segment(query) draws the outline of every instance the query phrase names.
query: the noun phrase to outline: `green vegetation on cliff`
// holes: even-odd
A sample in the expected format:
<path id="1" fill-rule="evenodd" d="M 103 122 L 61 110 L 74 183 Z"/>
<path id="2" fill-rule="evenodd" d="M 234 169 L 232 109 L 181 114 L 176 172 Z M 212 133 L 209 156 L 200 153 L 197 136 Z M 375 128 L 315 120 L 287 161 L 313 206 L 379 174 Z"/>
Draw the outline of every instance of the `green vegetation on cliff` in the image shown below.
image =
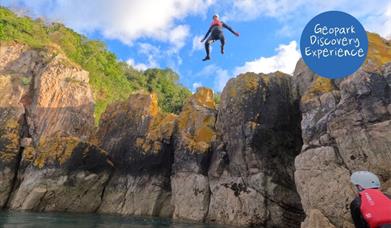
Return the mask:
<path id="1" fill-rule="evenodd" d="M 33 20 L 27 17 L 19 17 L 14 13 L 6 8 L 0 7 L 0 41 L 15 41 L 23 43 L 35 48 L 42 48 L 48 46 L 54 47 L 65 53 L 68 57 L 90 73 L 90 84 L 94 94 L 95 104 L 95 116 L 97 123 L 108 104 L 114 101 L 126 99 L 133 91 L 144 90 L 158 93 L 159 103 L 163 111 L 168 112 L 178 113 L 186 99 L 191 95 L 190 91 L 178 83 L 178 75 L 171 70 L 151 69 L 144 72 L 137 71 L 127 64 L 123 62 L 118 61 L 115 55 L 106 49 L 105 45 L 102 42 L 90 40 L 86 37 L 75 32 L 61 24 L 57 23 L 48 24 L 39 19 Z"/>

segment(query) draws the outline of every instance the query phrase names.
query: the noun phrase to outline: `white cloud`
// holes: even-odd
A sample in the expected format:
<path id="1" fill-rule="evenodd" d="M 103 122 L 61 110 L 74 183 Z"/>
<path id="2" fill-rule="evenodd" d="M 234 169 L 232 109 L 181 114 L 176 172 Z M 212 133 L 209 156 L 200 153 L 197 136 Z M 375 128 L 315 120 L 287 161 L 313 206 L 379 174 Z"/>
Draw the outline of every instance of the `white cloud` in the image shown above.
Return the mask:
<path id="1" fill-rule="evenodd" d="M 371 15 L 367 17 L 364 21 L 365 26 L 367 30 L 378 33 L 382 36 L 388 39 L 391 39 L 391 1 L 389 1 L 385 7 L 380 7 L 383 11 L 376 15 Z"/>
<path id="2" fill-rule="evenodd" d="M 233 0 L 228 3 L 227 1 L 229 10 L 224 14 L 223 18 L 227 20 L 246 21 L 253 20 L 261 16 L 278 17 L 283 16 L 287 13 L 296 10 L 298 6 L 302 4 L 306 0 L 298 0 L 294 1 L 288 0 Z M 306 2 L 310 2 L 309 0 Z"/>
<path id="3" fill-rule="evenodd" d="M 138 52 L 146 57 L 148 64 L 151 67 L 158 67 L 159 65 L 158 63 L 160 58 L 162 58 L 162 54 L 159 49 L 159 48 L 148 43 L 138 43 L 139 47 Z"/>
<path id="4" fill-rule="evenodd" d="M 197 35 L 195 36 L 194 37 L 192 43 L 192 48 L 191 53 L 195 52 L 196 51 L 202 50 L 204 48 L 204 44 L 200 42 L 204 36 L 202 35 Z"/>
<path id="5" fill-rule="evenodd" d="M 162 1 L 150 0 L 136 1 L 138 0 L 114 0 L 110 1 L 102 0 L 41 0 L 37 1 L 19 0 L 4 0 L 6 5 L 16 8 L 27 9 L 30 15 L 37 16 L 41 16 L 51 21 L 60 21 L 80 32 L 86 33 L 93 32 L 99 32 L 109 39 L 117 39 L 126 44 L 131 44 L 139 38 L 151 38 L 172 44 L 175 48 L 179 48 L 184 45 L 189 29 L 186 25 L 179 25 L 176 23 L 189 15 L 201 15 L 207 13 L 207 9 L 214 2 L 211 0 L 166 0 Z"/>
<path id="6" fill-rule="evenodd" d="M 297 62 L 301 56 L 299 51 L 297 45 L 296 41 L 292 41 L 288 44 L 281 44 L 275 49 L 277 53 L 273 56 L 267 57 L 261 57 L 252 61 L 246 62 L 243 66 L 237 67 L 234 69 L 233 73 L 214 64 L 207 65 L 200 71 L 194 77 L 204 77 L 212 78 L 213 82 L 213 89 L 218 92 L 222 91 L 229 79 L 241 73 L 249 72 L 260 73 L 269 73 L 277 71 L 281 71 L 288 74 L 292 74 Z M 194 83 L 193 86 L 194 89 Z"/>
<path id="7" fill-rule="evenodd" d="M 390 2 L 387 0 L 374 0 L 370 1 L 364 0 L 357 0 L 353 2 L 350 0 L 330 0 L 326 1 L 320 0 L 298 0 L 294 1 L 288 0 L 231 0 L 223 3 L 226 12 L 224 16 L 229 20 L 246 21 L 255 19 L 259 17 L 273 17 L 284 20 L 287 19 L 291 19 L 291 15 L 312 15 L 329 10 L 339 10 L 352 13 L 359 17 L 368 14 L 377 14 L 382 11 L 381 6 L 385 7 Z"/>
<path id="8" fill-rule="evenodd" d="M 145 70 L 149 68 L 155 68 L 159 67 L 159 61 L 163 58 L 168 58 L 168 56 L 166 56 L 161 52 L 159 48 L 148 43 L 138 43 L 138 53 L 144 56 L 146 58 L 142 61 L 146 63 L 138 63 L 132 58 L 128 59 L 126 62 L 133 67 L 138 70 Z"/>
<path id="9" fill-rule="evenodd" d="M 277 19 L 282 24 L 278 35 L 289 36 L 299 35 L 306 24 L 311 18 L 320 13 L 325 11 L 334 10 L 344 11 L 354 16 L 359 19 L 367 30 L 378 33 L 384 37 L 391 37 L 391 1 L 387 0 L 357 0 L 353 1 L 349 0 L 330 0 L 326 1 L 320 0 L 298 0 L 294 1 L 288 0 L 232 0 L 221 3 L 220 10 L 226 12 L 223 16 L 224 20 L 245 21 L 250 21 L 262 17 L 269 17 Z"/>
<path id="10" fill-rule="evenodd" d="M 175 52 L 182 48 L 185 44 L 185 41 L 188 36 L 190 32 L 190 30 L 189 26 L 185 25 L 180 25 L 176 27 L 170 32 L 169 40 L 173 45 L 173 49 L 171 50 Z"/>
<path id="11" fill-rule="evenodd" d="M 153 45 L 149 43 L 142 42 L 138 42 L 137 45 L 137 51 L 140 56 L 136 60 L 143 62 L 147 67 L 148 68 L 157 68 L 161 67 L 159 63 L 164 63 L 166 67 L 170 68 L 175 71 L 179 73 L 179 65 L 181 65 L 183 60 L 176 50 L 174 48 L 170 49 L 163 49 L 159 46 Z"/>
<path id="12" fill-rule="evenodd" d="M 290 74 L 294 71 L 295 66 L 301 55 L 298 49 L 296 41 L 292 41 L 288 44 L 281 44 L 275 49 L 277 53 L 273 56 L 267 57 L 261 57 L 252 61 L 247 62 L 242 66 L 234 68 L 234 73 L 229 72 L 229 71 L 218 66 L 213 64 L 211 64 L 203 68 L 196 76 L 201 77 L 212 77 L 214 82 L 213 83 L 213 89 L 216 91 L 222 91 L 229 79 L 241 73 L 249 72 L 262 73 L 270 73 L 278 70 Z"/>
<path id="13" fill-rule="evenodd" d="M 205 18 L 208 12 L 225 12 L 221 15 L 225 20 L 248 21 L 263 17 L 272 17 L 281 22 L 281 28 L 280 35 L 294 36 L 299 34 L 307 22 L 318 13 L 329 10 L 338 10 L 345 11 L 360 19 L 367 29 L 386 37 L 391 35 L 390 27 L 391 21 L 391 2 L 387 0 L 354 0 L 330 0 L 326 1 L 320 0 L 234 0 L 220 1 L 212 0 L 165 0 L 161 1 L 151 0 L 138 1 L 134 0 L 114 0 L 110 1 L 102 0 L 38 0 L 34 1 L 24 0 L 1 0 L 2 4 L 28 14 L 45 18 L 52 21 L 60 21 L 80 32 L 98 32 L 111 39 L 117 39 L 126 44 L 130 45 L 139 38 L 150 38 L 171 44 L 174 51 L 179 50 L 184 44 L 189 33 L 189 27 L 183 23 L 183 19 L 190 15 L 196 15 Z"/>
<path id="14" fill-rule="evenodd" d="M 215 72 L 216 74 L 216 76 L 214 84 L 214 90 L 218 92 L 222 91 L 224 88 L 229 79 L 231 79 L 233 76 L 228 73 L 228 71 L 220 68 Z"/>
<path id="15" fill-rule="evenodd" d="M 282 22 L 282 26 L 288 26 L 293 31 L 300 33 L 306 22 L 318 13 L 329 10 L 338 10 L 345 11 L 359 18 L 368 29 L 385 36 L 390 34 L 390 20 L 391 2 L 387 0 L 352 0 L 298 0 L 294 1 L 288 0 L 229 0 L 225 1 L 207 0 L 165 0 L 161 1 L 151 0 L 138 1 L 134 0 L 114 0 L 110 1 L 102 0 L 38 0 L 34 1 L 24 0 L 1 0 L 2 4 L 22 12 L 28 11 L 29 15 L 41 16 L 53 21 L 61 21 L 80 32 L 99 32 L 107 38 L 118 39 L 127 44 L 131 44 L 139 38 L 144 37 L 179 45 L 186 39 L 186 25 L 177 24 L 185 17 L 191 15 L 197 15 L 205 18 L 208 12 L 225 12 L 221 16 L 226 20 L 247 21 L 262 17 L 272 17 Z"/>
<path id="16" fill-rule="evenodd" d="M 198 89 L 196 88 L 203 87 L 202 83 L 198 82 L 194 82 L 192 85 L 193 91 L 196 91 Z"/>
<path id="17" fill-rule="evenodd" d="M 298 49 L 296 41 L 291 41 L 288 45 L 281 44 L 276 50 L 277 54 L 273 56 L 269 57 L 261 57 L 252 61 L 247 62 L 242 66 L 235 68 L 235 75 L 246 72 L 265 73 L 272 73 L 270 72 L 280 71 L 285 73 L 290 74 L 294 71 L 295 66 L 301 55 Z"/>
<path id="18" fill-rule="evenodd" d="M 129 65 L 130 65 L 135 69 L 142 71 L 143 71 L 151 67 L 152 66 L 145 65 L 147 64 L 140 63 L 136 63 L 134 59 L 131 58 L 126 61 Z"/>

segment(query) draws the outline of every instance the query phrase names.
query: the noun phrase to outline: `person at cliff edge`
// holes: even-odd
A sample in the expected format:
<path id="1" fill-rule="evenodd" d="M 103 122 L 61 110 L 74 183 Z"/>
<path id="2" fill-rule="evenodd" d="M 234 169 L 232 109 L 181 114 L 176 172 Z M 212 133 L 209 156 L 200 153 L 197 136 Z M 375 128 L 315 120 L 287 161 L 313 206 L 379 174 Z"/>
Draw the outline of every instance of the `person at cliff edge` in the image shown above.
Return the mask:
<path id="1" fill-rule="evenodd" d="M 232 28 L 223 22 L 219 20 L 219 16 L 217 14 L 213 15 L 213 20 L 209 28 L 209 29 L 204 37 L 201 41 L 201 43 L 205 41 L 205 43 L 206 57 L 202 60 L 205 61 L 210 60 L 210 44 L 217 40 L 220 40 L 221 44 L 221 54 L 224 54 L 225 36 L 224 38 L 223 28 L 227 29 L 232 33 L 237 36 L 239 36 L 239 33 L 234 31 Z M 211 34 L 210 36 L 208 35 Z"/>
<path id="2" fill-rule="evenodd" d="M 378 177 L 374 174 L 370 172 L 366 171 L 360 171 L 354 172 L 351 176 L 351 181 L 356 187 L 358 191 L 357 197 L 352 201 L 350 206 L 352 218 L 354 222 L 356 228 L 391 228 L 391 196 L 385 195 L 380 190 L 380 182 Z"/>

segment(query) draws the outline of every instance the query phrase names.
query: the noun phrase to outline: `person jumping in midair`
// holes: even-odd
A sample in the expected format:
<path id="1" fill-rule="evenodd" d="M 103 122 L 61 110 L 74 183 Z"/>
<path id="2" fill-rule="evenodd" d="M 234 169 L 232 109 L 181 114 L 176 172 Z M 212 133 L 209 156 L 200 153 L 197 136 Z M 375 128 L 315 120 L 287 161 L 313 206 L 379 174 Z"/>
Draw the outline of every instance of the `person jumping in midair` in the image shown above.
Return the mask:
<path id="1" fill-rule="evenodd" d="M 223 31 L 223 27 L 227 29 L 235 35 L 239 37 L 239 33 L 234 31 L 232 28 L 223 22 L 219 20 L 219 16 L 216 14 L 214 15 L 213 16 L 213 20 L 210 27 L 205 36 L 201 41 L 202 42 L 206 40 L 205 44 L 206 56 L 203 60 L 204 61 L 210 60 L 210 44 L 217 40 L 220 40 L 221 44 L 221 53 L 224 54 L 224 50 L 225 40 Z M 210 32 L 212 34 L 209 36 Z"/>

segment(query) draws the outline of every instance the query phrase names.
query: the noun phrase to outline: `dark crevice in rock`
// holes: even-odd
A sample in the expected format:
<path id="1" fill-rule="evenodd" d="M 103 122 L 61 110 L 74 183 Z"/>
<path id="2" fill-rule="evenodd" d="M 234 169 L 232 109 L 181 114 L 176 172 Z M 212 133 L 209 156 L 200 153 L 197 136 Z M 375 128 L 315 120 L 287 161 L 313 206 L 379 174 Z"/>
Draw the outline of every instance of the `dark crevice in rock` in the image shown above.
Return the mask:
<path id="1" fill-rule="evenodd" d="M 18 176 L 21 166 L 24 148 L 25 145 L 21 145 L 22 143 L 22 139 L 29 137 L 28 131 L 27 116 L 27 111 L 25 105 L 23 104 L 25 110 L 21 117 L 20 121 L 20 125 L 22 126 L 19 133 L 19 148 L 13 170 L 14 170 L 14 175 L 12 179 L 11 186 L 11 190 L 8 195 L 8 197 L 3 207 L 3 208 L 7 208 L 8 207 L 13 194 L 17 188 L 19 184 L 18 181 Z"/>
<path id="2" fill-rule="evenodd" d="M 94 211 L 95 213 L 98 212 L 98 211 L 101 206 L 102 205 L 105 194 L 106 188 L 110 182 L 112 178 L 115 171 L 114 169 L 110 171 L 109 176 L 106 182 L 104 183 L 102 191 L 100 195 L 100 202 L 99 204 Z"/>
<path id="3" fill-rule="evenodd" d="M 45 192 L 40 198 L 36 208 L 38 208 L 38 211 L 40 211 L 40 208 L 45 208 L 45 205 L 43 205 L 44 200 L 42 199 L 46 199 L 45 198 L 48 193 L 49 192 Z"/>
<path id="4" fill-rule="evenodd" d="M 22 158 L 22 156 L 24 148 L 20 147 L 18 152 L 15 164 L 14 171 L 14 175 L 12 179 L 11 186 L 11 190 L 8 195 L 8 197 L 3 207 L 3 209 L 7 208 L 11 198 L 12 194 L 15 190 L 17 185 L 17 178 L 20 165 Z"/>
<path id="5" fill-rule="evenodd" d="M 177 126 L 175 126 L 173 135 L 169 138 L 169 144 L 167 145 L 165 150 L 167 154 L 167 158 L 168 162 L 167 162 L 169 166 L 167 172 L 167 177 L 169 180 L 169 184 L 164 188 L 172 194 L 171 183 L 171 178 L 174 171 L 175 153 L 174 135 L 176 134 L 175 131 L 177 131 Z"/>
<path id="6" fill-rule="evenodd" d="M 302 208 L 298 208 L 285 203 L 281 201 L 277 201 L 275 200 L 266 193 L 257 191 L 259 193 L 266 199 L 265 202 L 266 207 L 270 202 L 271 202 L 275 204 L 286 211 L 292 212 L 292 213 L 297 215 L 298 216 L 302 217 L 303 221 L 304 220 L 304 216 Z M 297 216 L 296 218 L 293 219 L 297 219 Z"/>

